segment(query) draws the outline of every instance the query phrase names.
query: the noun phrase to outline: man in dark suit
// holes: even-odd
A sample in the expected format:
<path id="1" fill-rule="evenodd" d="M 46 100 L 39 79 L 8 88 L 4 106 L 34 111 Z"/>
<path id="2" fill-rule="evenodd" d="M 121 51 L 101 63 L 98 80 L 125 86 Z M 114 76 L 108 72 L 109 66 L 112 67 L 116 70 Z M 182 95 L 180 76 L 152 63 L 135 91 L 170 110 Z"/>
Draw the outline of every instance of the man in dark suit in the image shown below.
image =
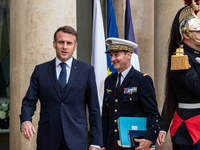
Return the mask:
<path id="1" fill-rule="evenodd" d="M 36 66 L 32 75 L 29 88 L 23 100 L 20 117 L 22 126 L 22 132 L 25 138 L 29 140 L 33 137 L 33 133 L 36 133 L 34 126 L 32 124 L 32 117 L 36 108 L 36 104 L 39 98 L 41 107 L 37 139 L 37 150 L 88 150 L 88 131 L 87 122 L 86 105 L 88 105 L 91 138 L 89 150 L 98 150 L 102 144 L 102 130 L 99 106 L 95 79 L 94 68 L 91 66 L 75 59 L 72 56 L 77 47 L 77 32 L 70 25 L 58 28 L 54 35 L 53 47 L 56 49 L 56 58 L 48 62 Z"/>
<path id="2" fill-rule="evenodd" d="M 106 150 L 118 150 L 127 149 L 119 146 L 117 141 L 119 140 L 118 121 L 119 116 L 130 117 L 147 117 L 147 130 L 145 134 L 143 139 L 135 139 L 135 142 L 139 142 L 139 146 L 134 150 L 146 150 L 150 145 L 155 143 L 157 137 L 159 132 L 160 120 L 160 115 L 158 111 L 153 84 L 151 77 L 136 70 L 131 66 L 130 60 L 132 55 L 133 49 L 137 47 L 137 44 L 126 40 L 115 38 L 109 38 L 105 41 L 109 46 L 106 52 L 110 54 L 110 58 L 115 68 L 119 71 L 107 77 L 105 81 L 105 85 L 102 116 L 103 136 L 103 143 Z M 130 89 L 130 93 L 126 91 L 127 88 Z M 135 148 L 128 148 L 133 150 Z"/>

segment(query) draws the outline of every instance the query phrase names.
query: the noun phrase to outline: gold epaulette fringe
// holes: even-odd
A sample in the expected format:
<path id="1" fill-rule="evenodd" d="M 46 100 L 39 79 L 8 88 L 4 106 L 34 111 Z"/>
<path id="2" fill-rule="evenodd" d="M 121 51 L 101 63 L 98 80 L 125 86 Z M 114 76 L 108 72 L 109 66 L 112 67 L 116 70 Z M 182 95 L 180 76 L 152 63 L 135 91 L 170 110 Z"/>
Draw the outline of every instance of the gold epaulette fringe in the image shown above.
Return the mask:
<path id="1" fill-rule="evenodd" d="M 189 63 L 188 56 L 186 55 L 184 55 L 184 50 L 182 47 L 178 48 L 177 48 L 175 53 L 177 54 L 171 56 L 171 70 L 186 70 L 190 68 L 191 66 Z"/>

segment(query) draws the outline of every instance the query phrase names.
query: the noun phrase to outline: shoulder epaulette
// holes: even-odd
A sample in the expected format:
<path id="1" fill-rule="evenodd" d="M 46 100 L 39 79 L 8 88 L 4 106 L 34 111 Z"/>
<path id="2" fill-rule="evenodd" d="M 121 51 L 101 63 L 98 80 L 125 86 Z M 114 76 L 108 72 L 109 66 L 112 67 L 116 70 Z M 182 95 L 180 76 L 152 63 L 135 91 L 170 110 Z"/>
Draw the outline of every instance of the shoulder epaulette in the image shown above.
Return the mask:
<path id="1" fill-rule="evenodd" d="M 149 74 L 144 73 L 146 74 L 143 74 L 144 77 L 148 75 Z"/>

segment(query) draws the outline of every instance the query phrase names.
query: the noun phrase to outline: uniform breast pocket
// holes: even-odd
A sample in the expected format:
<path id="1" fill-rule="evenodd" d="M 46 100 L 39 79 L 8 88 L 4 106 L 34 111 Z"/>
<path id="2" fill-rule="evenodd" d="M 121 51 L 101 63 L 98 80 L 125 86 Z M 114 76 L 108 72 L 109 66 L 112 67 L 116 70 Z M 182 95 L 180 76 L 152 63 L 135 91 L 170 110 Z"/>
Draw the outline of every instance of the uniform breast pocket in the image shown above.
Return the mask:
<path id="1" fill-rule="evenodd" d="M 134 94 L 130 95 L 124 95 L 124 102 L 134 102 L 138 101 L 138 94 Z"/>

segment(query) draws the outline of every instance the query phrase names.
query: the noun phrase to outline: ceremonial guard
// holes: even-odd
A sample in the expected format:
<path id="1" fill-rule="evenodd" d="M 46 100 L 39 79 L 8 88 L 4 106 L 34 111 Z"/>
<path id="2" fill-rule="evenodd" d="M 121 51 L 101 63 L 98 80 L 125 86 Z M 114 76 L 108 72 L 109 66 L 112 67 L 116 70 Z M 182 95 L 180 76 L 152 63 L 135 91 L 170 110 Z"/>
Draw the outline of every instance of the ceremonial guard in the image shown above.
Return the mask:
<path id="1" fill-rule="evenodd" d="M 105 40 L 109 47 L 106 53 L 110 53 L 110 58 L 115 68 L 119 71 L 107 77 L 105 81 L 104 92 L 103 107 L 102 116 L 103 134 L 103 138 L 104 146 L 106 150 L 122 150 L 127 149 L 120 146 L 117 141 L 119 140 L 118 119 L 120 116 L 127 117 L 147 117 L 147 130 L 145 134 L 143 139 L 135 139 L 136 142 L 139 142 L 139 147 L 135 148 L 135 149 L 147 149 L 150 145 L 155 143 L 159 132 L 160 120 L 160 116 L 158 111 L 156 98 L 154 89 L 153 82 L 150 76 L 142 73 L 138 71 L 131 65 L 130 60 L 132 55 L 133 49 L 137 47 L 137 44 L 129 41 L 117 38 L 109 38 Z M 134 148 L 127 148 L 130 149 L 134 149 Z"/>
<path id="2" fill-rule="evenodd" d="M 181 8 L 177 14 L 174 20 L 172 25 L 168 51 L 168 64 L 166 78 L 166 93 L 165 100 L 162 113 L 162 121 L 161 130 L 157 142 L 162 146 L 165 140 L 166 134 L 169 128 L 172 119 L 173 119 L 172 124 L 170 128 L 171 138 L 173 143 L 180 145 L 180 150 L 200 150 L 200 85 L 200 23 L 200 19 L 195 15 L 198 11 L 199 0 L 185 0 L 186 7 Z"/>

